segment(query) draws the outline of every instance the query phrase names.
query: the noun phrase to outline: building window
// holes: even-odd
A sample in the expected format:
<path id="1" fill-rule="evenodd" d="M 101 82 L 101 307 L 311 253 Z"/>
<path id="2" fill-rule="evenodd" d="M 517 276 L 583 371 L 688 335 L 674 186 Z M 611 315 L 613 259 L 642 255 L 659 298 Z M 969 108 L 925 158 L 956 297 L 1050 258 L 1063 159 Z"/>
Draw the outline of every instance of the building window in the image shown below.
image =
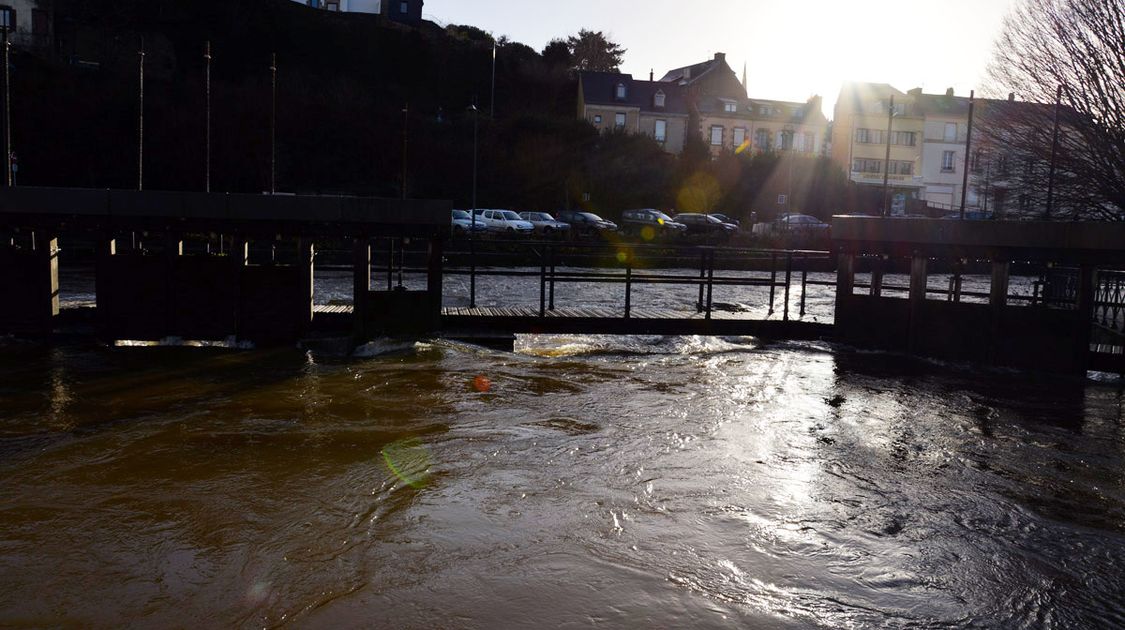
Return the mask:
<path id="1" fill-rule="evenodd" d="M 870 142 L 868 129 L 861 128 L 856 130 L 856 142 L 865 144 Z"/>
<path id="2" fill-rule="evenodd" d="M 9 6 L 0 6 L 0 27 L 10 32 L 15 31 L 17 23 L 17 17 L 15 9 Z"/>
<path id="3" fill-rule="evenodd" d="M 405 14 L 409 13 L 409 1 L 404 0 L 400 2 L 400 13 Z"/>
<path id="4" fill-rule="evenodd" d="M 807 131 L 804 135 L 805 151 L 810 153 L 815 152 L 816 148 L 815 143 L 815 134 Z"/>
<path id="5" fill-rule="evenodd" d="M 626 114 L 620 112 L 615 114 L 615 127 L 618 129 L 624 129 L 626 125 Z"/>
<path id="6" fill-rule="evenodd" d="M 722 146 L 724 133 L 724 127 L 715 125 L 711 127 L 711 139 L 710 144 L 713 146 Z"/>
<path id="7" fill-rule="evenodd" d="M 770 113 L 770 108 L 767 106 L 760 106 L 759 111 L 762 116 L 768 116 Z"/>
<path id="8" fill-rule="evenodd" d="M 905 132 L 897 131 L 892 133 L 892 141 L 894 145 L 911 146 L 916 146 L 916 136 L 914 132 Z"/>
<path id="9" fill-rule="evenodd" d="M 792 150 L 793 146 L 794 138 L 794 133 L 788 130 L 780 132 L 780 148 L 783 150 Z"/>
<path id="10" fill-rule="evenodd" d="M 601 125 L 603 121 L 603 117 L 599 114 L 594 116 L 593 120 L 595 125 Z"/>
<path id="11" fill-rule="evenodd" d="M 655 120 L 654 137 L 657 142 L 663 143 L 666 141 L 667 129 L 667 123 L 663 120 Z"/>
<path id="12" fill-rule="evenodd" d="M 769 142 L 770 132 L 765 129 L 758 129 L 755 133 L 755 146 L 761 150 L 769 150 Z"/>
<path id="13" fill-rule="evenodd" d="M 339 2 L 330 1 L 326 3 L 326 10 L 335 12 L 339 11 Z"/>
<path id="14" fill-rule="evenodd" d="M 625 100 L 627 93 L 626 86 L 622 83 L 618 83 L 616 87 L 615 96 L 617 100 Z"/>
<path id="15" fill-rule="evenodd" d="M 882 172 L 882 162 L 879 160 L 856 158 L 853 163 L 853 172 L 877 174 Z"/>
<path id="16" fill-rule="evenodd" d="M 891 161 L 888 166 L 888 174 L 897 175 L 913 175 L 913 162 L 907 161 Z"/>
<path id="17" fill-rule="evenodd" d="M 737 147 L 741 146 L 745 143 L 747 135 L 747 130 L 742 127 L 738 127 L 733 130 L 733 145 Z"/>
<path id="18" fill-rule="evenodd" d="M 944 142 L 955 142 L 957 135 L 957 123 L 945 123 L 944 130 Z"/>
<path id="19" fill-rule="evenodd" d="M 942 155 L 942 161 L 941 168 L 942 172 L 954 172 L 954 163 L 955 155 L 954 151 L 944 151 Z"/>
<path id="20" fill-rule="evenodd" d="M 980 149 L 976 149 L 978 150 L 974 151 L 972 163 L 972 171 L 975 173 L 980 173 L 983 167 L 985 156 L 984 152 Z"/>
<path id="21" fill-rule="evenodd" d="M 309 6 L 313 8 L 320 8 L 320 0 L 308 0 L 308 6 Z"/>
<path id="22" fill-rule="evenodd" d="M 737 104 L 732 102 L 724 102 L 724 112 L 729 113 L 733 113 L 737 112 Z"/>
<path id="23" fill-rule="evenodd" d="M 658 91 L 654 97 L 654 106 L 657 108 L 664 108 L 665 104 L 666 96 L 663 91 Z"/>
<path id="24" fill-rule="evenodd" d="M 805 109 L 802 107 L 797 107 L 799 108 L 795 108 L 793 113 L 795 117 L 800 118 L 804 118 L 805 116 Z"/>
<path id="25" fill-rule="evenodd" d="M 32 24 L 33 34 L 38 35 L 49 35 L 49 19 L 48 14 L 46 11 L 39 9 L 33 9 L 32 14 Z"/>

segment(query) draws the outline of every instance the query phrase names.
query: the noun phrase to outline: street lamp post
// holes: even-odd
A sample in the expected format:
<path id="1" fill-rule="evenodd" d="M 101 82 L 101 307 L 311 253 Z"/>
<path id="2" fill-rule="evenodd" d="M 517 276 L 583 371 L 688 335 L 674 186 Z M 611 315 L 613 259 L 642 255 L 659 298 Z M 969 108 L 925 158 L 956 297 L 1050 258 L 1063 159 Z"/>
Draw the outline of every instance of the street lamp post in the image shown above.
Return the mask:
<path id="1" fill-rule="evenodd" d="M 209 193 L 211 190 L 211 62 L 212 58 L 211 51 L 211 41 L 205 43 L 204 57 L 205 67 L 205 83 L 204 87 L 205 97 L 205 191 Z"/>
<path id="2" fill-rule="evenodd" d="M 883 188 L 884 204 L 882 216 L 885 217 L 889 216 L 890 207 L 889 178 L 890 152 L 892 137 L 891 139 L 894 113 L 894 95 L 892 94 L 889 101 L 888 116 L 887 135 L 885 139 L 886 145 L 885 159 L 883 164 L 884 176 Z"/>
<path id="3" fill-rule="evenodd" d="M 473 112 L 473 172 L 471 205 L 470 248 L 471 252 L 470 259 L 470 308 L 475 308 L 475 245 L 478 173 L 478 134 L 479 112 L 474 99 L 474 103 L 468 109 Z"/>
<path id="4" fill-rule="evenodd" d="M 4 185 L 10 188 L 13 184 L 13 172 L 11 144 L 10 117 L 10 51 L 9 30 L 12 26 L 11 21 L 12 14 L 11 9 L 0 9 L 0 28 L 3 34 L 2 49 L 3 61 L 4 101 L 3 124 L 3 145 L 5 169 Z"/>
<path id="5" fill-rule="evenodd" d="M 402 200 L 407 200 L 407 173 L 408 143 L 409 102 L 406 104 L 402 111 L 403 117 L 403 136 L 402 159 L 402 185 L 401 196 Z"/>
<path id="6" fill-rule="evenodd" d="M 276 194 L 276 127 L 277 109 L 276 105 L 277 101 L 277 65 L 276 52 L 271 55 L 271 116 L 270 120 L 271 152 L 270 179 L 270 194 Z"/>
<path id="7" fill-rule="evenodd" d="M 139 85 L 138 97 L 139 101 L 138 114 L 138 191 L 143 190 L 143 170 L 144 148 L 144 65 L 145 55 L 144 40 L 142 36 L 140 39 L 140 45 L 138 53 Z"/>

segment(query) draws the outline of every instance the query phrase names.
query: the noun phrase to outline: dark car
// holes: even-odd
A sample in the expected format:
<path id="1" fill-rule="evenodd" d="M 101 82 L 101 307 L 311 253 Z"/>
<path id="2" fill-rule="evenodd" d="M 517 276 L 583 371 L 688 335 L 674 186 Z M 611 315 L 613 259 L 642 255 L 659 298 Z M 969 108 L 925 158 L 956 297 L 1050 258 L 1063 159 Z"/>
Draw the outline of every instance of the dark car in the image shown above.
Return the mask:
<path id="1" fill-rule="evenodd" d="M 731 224 L 725 223 L 711 215 L 694 213 L 676 214 L 675 221 L 687 225 L 687 235 L 713 237 L 729 237 L 739 228 Z"/>
<path id="2" fill-rule="evenodd" d="M 739 220 L 720 213 L 711 213 L 710 216 L 714 217 L 725 223 L 740 227 L 741 224 Z"/>
<path id="3" fill-rule="evenodd" d="M 603 219 L 599 216 L 590 212 L 565 210 L 557 213 L 555 218 L 571 226 L 573 234 L 577 236 L 599 236 L 606 233 L 616 232 L 618 228 L 616 223 Z"/>
<path id="4" fill-rule="evenodd" d="M 654 209 L 637 209 L 622 212 L 622 231 L 631 235 L 641 236 L 647 240 L 658 237 L 674 237 L 686 233 L 687 226 L 674 220 L 666 214 Z"/>

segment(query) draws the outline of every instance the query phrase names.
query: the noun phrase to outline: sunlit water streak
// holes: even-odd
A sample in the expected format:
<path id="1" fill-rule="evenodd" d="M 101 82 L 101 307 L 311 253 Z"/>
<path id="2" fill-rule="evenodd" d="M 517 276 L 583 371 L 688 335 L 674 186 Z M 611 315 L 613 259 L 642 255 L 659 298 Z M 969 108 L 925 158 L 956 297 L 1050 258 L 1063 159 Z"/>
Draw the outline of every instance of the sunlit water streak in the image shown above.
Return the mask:
<path id="1" fill-rule="evenodd" d="M 1125 625 L 1125 425 L 1121 379 L 1073 380 L 965 368 L 814 343 L 764 343 L 749 338 L 524 336 L 511 354 L 443 341 L 383 340 L 356 358 L 314 356 L 290 350 L 232 352 L 212 349 L 67 347 L 44 349 L 12 340 L 0 342 L 0 625 L 111 627 L 559 627 L 910 627 L 1110 628 Z M 491 382 L 486 393 L 473 385 L 481 374 Z"/>

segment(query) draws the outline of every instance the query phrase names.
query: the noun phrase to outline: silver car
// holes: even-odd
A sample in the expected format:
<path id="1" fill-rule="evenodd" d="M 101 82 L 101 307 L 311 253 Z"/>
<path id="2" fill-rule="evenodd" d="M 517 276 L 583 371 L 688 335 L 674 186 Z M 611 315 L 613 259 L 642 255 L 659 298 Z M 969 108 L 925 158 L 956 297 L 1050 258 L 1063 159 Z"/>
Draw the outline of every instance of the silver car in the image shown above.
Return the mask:
<path id="1" fill-rule="evenodd" d="M 548 213 L 540 212 L 521 212 L 519 217 L 533 225 L 535 231 L 547 235 L 555 233 L 569 233 L 571 226 L 568 224 L 557 220 Z"/>
<path id="2" fill-rule="evenodd" d="M 520 218 L 514 211 L 494 209 L 477 210 L 476 220 L 484 223 L 490 232 L 509 234 L 531 234 L 535 228 L 531 223 Z"/>

